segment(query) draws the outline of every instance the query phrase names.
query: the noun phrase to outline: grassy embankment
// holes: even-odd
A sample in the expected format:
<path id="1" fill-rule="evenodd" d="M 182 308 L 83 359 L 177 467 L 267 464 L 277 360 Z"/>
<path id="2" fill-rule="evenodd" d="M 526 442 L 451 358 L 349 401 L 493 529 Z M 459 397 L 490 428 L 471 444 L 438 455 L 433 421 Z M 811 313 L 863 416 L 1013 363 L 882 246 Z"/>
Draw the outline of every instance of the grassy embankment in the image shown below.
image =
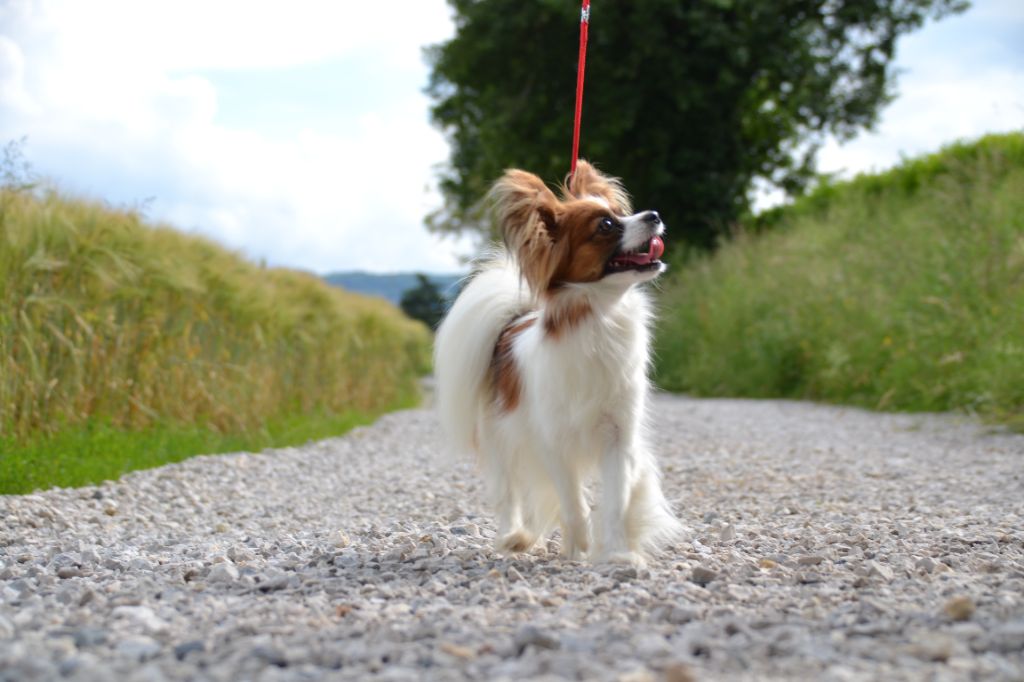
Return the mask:
<path id="1" fill-rule="evenodd" d="M 308 274 L 258 266 L 206 240 L 143 222 L 137 214 L 50 193 L 5 190 L 0 190 L 0 493 L 23 492 L 42 487 L 79 485 L 116 477 L 129 470 L 159 465 L 197 454 L 286 445 L 342 432 L 382 412 L 416 402 L 418 376 L 428 368 L 430 333 L 386 303 L 341 291 Z"/>
<path id="2" fill-rule="evenodd" d="M 936 154 L 907 162 L 890 171 L 822 187 L 792 205 L 761 216 L 748 232 L 727 243 L 713 255 L 692 259 L 667 285 L 661 300 L 662 318 L 657 340 L 656 382 L 665 389 L 709 396 L 789 397 L 859 405 L 875 409 L 910 411 L 964 410 L 1019 428 L 1024 427 L 1024 134 L 1006 134 L 950 147 Z"/>

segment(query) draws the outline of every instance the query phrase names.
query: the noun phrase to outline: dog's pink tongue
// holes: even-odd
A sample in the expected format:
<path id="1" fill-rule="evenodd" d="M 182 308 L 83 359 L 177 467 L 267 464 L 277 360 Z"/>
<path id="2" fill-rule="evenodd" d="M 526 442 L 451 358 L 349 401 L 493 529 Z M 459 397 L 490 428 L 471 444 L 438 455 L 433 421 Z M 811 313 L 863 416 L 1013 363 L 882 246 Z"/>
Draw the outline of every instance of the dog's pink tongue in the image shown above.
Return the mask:
<path id="1" fill-rule="evenodd" d="M 653 236 L 650 241 L 649 251 L 645 253 L 637 253 L 625 254 L 617 257 L 614 261 L 623 264 L 631 264 L 639 266 L 647 265 L 659 259 L 663 254 L 665 250 L 665 245 L 661 238 L 657 236 Z"/>
<path id="2" fill-rule="evenodd" d="M 659 260 L 664 253 L 665 249 L 665 245 L 662 239 L 658 236 L 654 236 L 651 240 L 650 249 L 648 253 L 648 256 L 651 261 Z"/>

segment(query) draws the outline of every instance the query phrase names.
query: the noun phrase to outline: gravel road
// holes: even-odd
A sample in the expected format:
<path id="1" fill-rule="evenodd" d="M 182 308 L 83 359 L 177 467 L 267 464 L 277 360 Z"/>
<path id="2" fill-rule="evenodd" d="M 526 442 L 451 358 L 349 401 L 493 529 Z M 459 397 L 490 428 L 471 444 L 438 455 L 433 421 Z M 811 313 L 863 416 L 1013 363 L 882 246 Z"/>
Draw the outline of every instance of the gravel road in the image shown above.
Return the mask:
<path id="1" fill-rule="evenodd" d="M 562 561 L 554 541 L 532 555 L 505 559 L 490 551 L 493 525 L 471 466 L 444 464 L 430 411 L 394 413 L 345 437 L 266 453 L 204 457 L 131 475 L 103 486 L 0 498 L 0 680 L 293 680 L 316 679 L 560 680 L 895 680 L 1024 679 L 1024 439 L 951 416 L 899 416 L 789 402 L 707 401 L 661 396 L 654 401 L 655 440 L 665 471 L 665 488 L 691 534 L 644 570 Z"/>

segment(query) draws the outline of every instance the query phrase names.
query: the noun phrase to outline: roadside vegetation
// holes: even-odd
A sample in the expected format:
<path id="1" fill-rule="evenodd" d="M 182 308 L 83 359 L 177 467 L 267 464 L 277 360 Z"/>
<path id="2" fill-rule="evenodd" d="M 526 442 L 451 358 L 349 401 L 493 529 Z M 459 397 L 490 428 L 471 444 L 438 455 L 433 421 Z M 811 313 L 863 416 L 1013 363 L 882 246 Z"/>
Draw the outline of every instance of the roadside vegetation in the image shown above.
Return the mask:
<path id="1" fill-rule="evenodd" d="M 1024 134 L 991 135 L 975 142 L 953 145 L 934 155 L 908 161 L 887 172 L 824 185 L 800 200 L 754 219 L 712 254 L 694 255 L 666 285 L 661 298 L 661 321 L 657 339 L 656 381 L 662 388 L 707 396 L 789 397 L 852 404 L 877 409 L 915 411 L 963 410 L 1024 429 Z"/>
<path id="2" fill-rule="evenodd" d="M 79 485 L 116 477 L 130 469 L 154 466 L 196 454 L 291 444 L 342 432 L 385 411 L 417 401 L 417 378 L 428 369 L 430 332 L 382 300 L 350 294 L 305 273 L 259 266 L 205 239 L 148 223 L 136 212 L 67 197 L 54 190 L 7 184 L 0 192 L 0 493 L 23 492 L 42 487 Z"/>

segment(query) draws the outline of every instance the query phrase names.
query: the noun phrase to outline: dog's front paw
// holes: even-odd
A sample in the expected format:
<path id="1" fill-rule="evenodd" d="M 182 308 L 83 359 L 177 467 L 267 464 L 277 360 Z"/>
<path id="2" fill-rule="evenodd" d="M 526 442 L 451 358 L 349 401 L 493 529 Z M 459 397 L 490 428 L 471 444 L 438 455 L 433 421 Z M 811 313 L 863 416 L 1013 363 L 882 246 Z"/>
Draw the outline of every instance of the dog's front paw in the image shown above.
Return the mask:
<path id="1" fill-rule="evenodd" d="M 576 533 L 571 533 L 566 537 L 562 537 L 561 550 L 561 555 L 569 560 L 576 561 L 583 559 L 589 550 L 590 544 L 589 538 L 585 531 L 580 531 Z"/>
<path id="2" fill-rule="evenodd" d="M 586 548 L 576 545 L 567 545 L 563 543 L 561 547 L 560 553 L 562 557 L 571 561 L 579 561 L 583 560 L 586 554 Z"/>
<path id="3" fill-rule="evenodd" d="M 515 530 L 501 537 L 496 540 L 496 548 L 499 553 L 508 554 L 513 554 L 526 552 L 533 547 L 537 539 L 523 530 Z"/>
<path id="4" fill-rule="evenodd" d="M 599 563 L 628 566 L 639 569 L 646 567 L 646 560 L 642 555 L 636 552 L 626 550 L 606 553 L 602 553 L 598 558 Z"/>

